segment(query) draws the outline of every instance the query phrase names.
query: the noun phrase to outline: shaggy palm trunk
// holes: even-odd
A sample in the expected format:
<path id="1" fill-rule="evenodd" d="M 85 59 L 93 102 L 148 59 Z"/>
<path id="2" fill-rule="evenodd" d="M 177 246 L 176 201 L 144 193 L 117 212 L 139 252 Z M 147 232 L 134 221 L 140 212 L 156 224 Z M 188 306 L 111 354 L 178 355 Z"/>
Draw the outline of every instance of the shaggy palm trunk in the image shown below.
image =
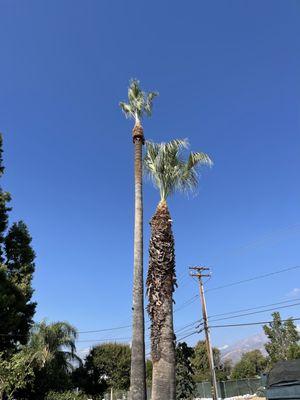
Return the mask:
<path id="1" fill-rule="evenodd" d="M 151 321 L 151 350 L 153 366 L 152 387 L 152 400 L 175 400 L 176 395 L 175 374 L 175 350 L 173 320 L 173 294 L 176 283 L 174 242 L 171 219 L 166 202 L 162 200 L 158 206 L 155 214 L 150 222 L 151 228 L 151 235 L 149 253 L 149 265 L 147 281 L 147 286 L 149 301 L 148 310 Z"/>
<path id="2" fill-rule="evenodd" d="M 134 239 L 134 267 L 133 290 L 133 317 L 132 338 L 131 361 L 130 400 L 146 400 L 146 383 L 145 360 L 144 324 L 144 302 L 143 279 L 143 209 L 142 186 L 142 147 L 144 140 L 142 126 L 136 125 L 133 131 L 133 137 L 135 152 L 135 216 Z"/>

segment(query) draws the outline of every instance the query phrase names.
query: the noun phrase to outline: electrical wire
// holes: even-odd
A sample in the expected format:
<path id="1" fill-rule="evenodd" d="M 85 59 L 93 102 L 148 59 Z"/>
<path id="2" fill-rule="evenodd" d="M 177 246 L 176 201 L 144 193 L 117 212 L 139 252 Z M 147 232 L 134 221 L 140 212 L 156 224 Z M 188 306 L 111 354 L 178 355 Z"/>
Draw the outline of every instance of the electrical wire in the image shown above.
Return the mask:
<path id="1" fill-rule="evenodd" d="M 246 279 L 234 282 L 224 285 L 212 288 L 207 289 L 205 292 L 207 293 L 211 291 L 221 290 L 222 289 L 249 282 L 261 279 L 268 277 L 300 268 L 300 266 L 293 266 L 295 267 L 286 268 L 268 273 L 261 275 L 255 276 L 251 278 Z M 199 297 L 199 294 L 197 294 L 192 297 L 188 299 L 177 307 L 174 311 L 174 313 L 180 311 L 194 303 Z"/>
<path id="2" fill-rule="evenodd" d="M 274 308 L 269 308 L 269 309 L 252 312 L 236 315 L 227 317 L 214 319 L 210 320 L 210 322 L 212 322 L 224 320 L 235 318 L 239 318 L 240 317 L 262 313 L 270 311 L 275 311 L 279 309 L 287 308 L 292 307 L 299 305 L 300 305 L 299 301 L 298 303 L 293 304 L 289 305 L 281 306 Z"/>
<path id="3" fill-rule="evenodd" d="M 258 309 L 272 306 L 279 305 L 296 301 L 300 300 L 300 298 L 295 298 L 293 299 L 287 300 L 279 302 L 273 303 L 268 304 L 254 307 L 243 309 L 238 310 L 229 312 L 222 313 L 211 315 L 207 318 L 211 318 L 225 315 L 234 314 L 242 312 L 255 310 Z"/>
<path id="4" fill-rule="evenodd" d="M 278 274 L 286 272 L 300 268 L 300 266 L 296 266 L 294 267 L 286 268 L 272 272 L 250 278 L 247 279 L 234 282 L 224 285 L 212 288 L 207 289 L 205 293 L 209 292 L 224 289 L 222 288 L 226 288 L 238 285 L 243 283 L 250 282 L 256 280 L 261 279 Z"/>
<path id="5" fill-rule="evenodd" d="M 260 321 L 260 322 L 242 323 L 235 324 L 217 325 L 210 325 L 210 328 L 217 328 L 234 327 L 245 326 L 258 325 L 269 324 L 273 322 L 274 321 Z M 300 316 L 298 319 L 298 317 L 296 318 L 290 318 L 281 320 L 281 322 L 292 321 L 296 321 L 300 320 Z"/>

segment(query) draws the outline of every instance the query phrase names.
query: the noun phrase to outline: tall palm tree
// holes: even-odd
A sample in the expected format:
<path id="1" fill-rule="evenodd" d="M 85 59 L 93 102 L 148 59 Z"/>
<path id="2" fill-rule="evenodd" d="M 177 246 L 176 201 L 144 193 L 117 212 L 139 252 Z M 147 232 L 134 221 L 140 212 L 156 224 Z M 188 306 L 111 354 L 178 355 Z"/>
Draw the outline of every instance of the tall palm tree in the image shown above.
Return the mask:
<path id="1" fill-rule="evenodd" d="M 191 152 L 185 162 L 181 151 L 189 146 L 187 140 L 173 140 L 167 143 L 158 143 L 146 142 L 146 154 L 144 158 L 144 165 L 145 173 L 149 175 L 160 194 L 160 201 L 150 223 L 151 227 L 151 236 L 149 250 L 149 266 L 147 280 L 147 292 L 149 300 L 148 311 L 151 321 L 151 351 L 153 366 L 152 389 L 152 400 L 175 400 L 176 395 L 175 376 L 175 339 L 173 325 L 173 294 L 176 284 L 174 239 L 172 231 L 172 220 L 168 209 L 167 198 L 177 190 L 187 191 L 196 187 L 198 182 L 197 175 L 197 165 L 212 165 L 212 161 L 206 153 Z"/>
<path id="2" fill-rule="evenodd" d="M 128 90 L 128 103 L 120 102 L 120 106 L 126 117 L 134 120 L 134 126 L 132 131 L 134 147 L 135 188 L 135 213 L 134 236 L 134 266 L 133 289 L 133 317 L 132 340 L 131 370 L 130 393 L 131 400 L 146 400 L 146 395 L 145 351 L 144 332 L 144 306 L 143 273 L 143 208 L 142 185 L 142 147 L 144 143 L 144 137 L 143 128 L 141 122 L 144 116 L 151 116 L 153 99 L 158 94 L 154 92 L 146 93 L 140 89 L 139 81 L 135 80 L 131 80 Z"/>

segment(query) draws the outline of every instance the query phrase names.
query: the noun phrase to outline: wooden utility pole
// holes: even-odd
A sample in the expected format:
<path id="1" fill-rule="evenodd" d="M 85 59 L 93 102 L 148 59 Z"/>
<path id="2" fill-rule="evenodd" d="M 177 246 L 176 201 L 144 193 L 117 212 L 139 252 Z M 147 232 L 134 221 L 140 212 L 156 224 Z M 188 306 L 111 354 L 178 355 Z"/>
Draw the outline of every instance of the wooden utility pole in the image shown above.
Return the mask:
<path id="1" fill-rule="evenodd" d="M 212 394 L 214 400 L 218 400 L 218 393 L 216 375 L 214 361 L 213 357 L 213 353 L 210 336 L 210 332 L 208 324 L 207 312 L 206 303 L 203 284 L 202 277 L 210 277 L 210 273 L 203 274 L 203 271 L 209 271 L 207 267 L 196 266 L 188 268 L 196 273 L 189 273 L 193 277 L 198 277 L 200 296 L 202 308 L 203 322 L 205 334 L 207 351 L 209 362 L 211 374 Z"/>

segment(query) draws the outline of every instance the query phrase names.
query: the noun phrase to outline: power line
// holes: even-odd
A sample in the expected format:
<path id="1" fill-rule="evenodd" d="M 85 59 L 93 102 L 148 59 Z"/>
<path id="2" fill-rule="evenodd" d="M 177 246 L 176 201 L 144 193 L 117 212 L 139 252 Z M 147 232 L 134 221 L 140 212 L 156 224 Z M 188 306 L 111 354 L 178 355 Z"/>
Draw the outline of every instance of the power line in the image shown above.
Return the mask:
<path id="1" fill-rule="evenodd" d="M 78 334 L 82 334 L 93 333 L 102 332 L 106 331 L 119 330 L 131 327 L 131 325 L 125 325 L 127 326 L 122 326 L 109 328 L 105 328 L 97 330 L 83 331 L 78 331 Z"/>
<path id="2" fill-rule="evenodd" d="M 258 325 L 269 324 L 273 322 L 274 321 L 259 321 L 261 322 L 243 323 L 234 324 L 218 325 L 210 325 L 210 328 L 216 328 L 233 327 L 245 326 Z M 282 322 L 291 321 L 296 321 L 300 320 L 300 318 L 289 318 L 287 319 L 281 320 Z"/>
<path id="3" fill-rule="evenodd" d="M 175 313 L 186 307 L 194 302 L 198 299 L 199 295 L 197 295 L 199 294 L 195 295 L 181 304 L 179 307 L 174 310 L 174 314 Z"/>
<path id="4" fill-rule="evenodd" d="M 245 283 L 261 279 L 278 274 L 286 272 L 300 268 L 300 266 L 294 266 L 296 267 L 292 267 L 279 270 L 261 275 L 256 276 L 247 279 L 234 282 L 224 285 L 212 288 L 206 290 L 206 293 L 212 291 L 220 290 L 224 288 L 230 287 L 244 283 Z M 174 313 L 180 311 L 193 303 L 198 299 L 199 295 L 197 294 L 192 297 L 188 299 L 177 308 L 174 311 Z"/>
<path id="5" fill-rule="evenodd" d="M 296 303 L 294 304 L 288 305 L 276 307 L 277 308 L 271 308 L 263 310 L 252 312 L 236 315 L 227 317 L 214 319 L 210 320 L 212 322 L 217 321 L 224 320 L 241 317 L 245 316 L 252 315 L 260 313 L 262 313 L 270 311 L 275 311 L 279 309 L 287 308 L 292 307 L 298 305 L 300 305 L 300 303 Z"/>
<path id="6" fill-rule="evenodd" d="M 235 286 L 240 284 L 256 280 L 264 278 L 278 274 L 285 272 L 286 272 L 300 268 L 300 266 L 294 266 L 296 267 L 292 267 L 279 270 L 269 273 L 268 273 L 243 280 L 238 281 L 234 282 L 224 285 L 208 289 L 206 292 L 218 290 L 220 290 L 224 288 Z"/>
<path id="7" fill-rule="evenodd" d="M 186 338 L 201 332 L 197 331 L 194 331 L 194 332 L 188 334 L 184 336 L 177 339 L 177 341 L 180 341 Z"/>
<path id="8" fill-rule="evenodd" d="M 76 340 L 77 343 L 90 342 L 114 342 L 120 340 L 131 340 L 131 337 L 118 337 L 120 338 L 115 338 L 99 339 L 92 339 L 80 340 Z"/>
<path id="9" fill-rule="evenodd" d="M 211 315 L 208 317 L 211 318 L 226 315 L 240 313 L 238 312 L 250 311 L 258 309 L 267 307 L 272 306 L 288 303 L 300 300 L 300 298 L 294 298 L 296 299 L 292 299 L 279 302 L 273 303 L 268 304 L 254 307 L 243 309 L 238 310 L 229 312 L 222 313 Z"/>
<path id="10" fill-rule="evenodd" d="M 300 268 L 300 266 L 293 266 L 295 267 L 286 268 L 268 273 L 252 277 L 247 279 L 234 282 L 224 285 L 212 288 L 206 290 L 206 292 L 220 290 L 229 287 L 261 279 L 278 274 L 286 272 Z M 199 298 L 199 294 L 197 294 L 188 299 L 185 301 L 176 308 L 175 307 L 174 313 L 178 312 L 192 304 Z M 90 331 L 79 331 L 78 334 L 93 333 L 102 332 L 106 331 L 123 329 L 132 327 L 130 324 L 125 326 L 115 327 L 96 330 Z M 245 311 L 249 311 L 252 309 L 246 309 L 238 311 L 228 313 L 235 313 Z M 209 317 L 209 318 L 221 315 L 226 315 L 225 314 L 217 314 Z M 149 322 L 145 324 L 149 326 Z M 276 305 L 276 303 L 269 305 Z M 265 306 L 261 306 L 257 308 L 263 307 Z M 294 300 L 289 300 L 292 301 Z"/>
<path id="11" fill-rule="evenodd" d="M 179 333 L 179 332 L 184 330 L 189 327 L 196 324 L 197 323 L 201 321 L 199 320 L 197 320 L 184 326 L 178 329 L 177 329 L 175 333 Z"/>

